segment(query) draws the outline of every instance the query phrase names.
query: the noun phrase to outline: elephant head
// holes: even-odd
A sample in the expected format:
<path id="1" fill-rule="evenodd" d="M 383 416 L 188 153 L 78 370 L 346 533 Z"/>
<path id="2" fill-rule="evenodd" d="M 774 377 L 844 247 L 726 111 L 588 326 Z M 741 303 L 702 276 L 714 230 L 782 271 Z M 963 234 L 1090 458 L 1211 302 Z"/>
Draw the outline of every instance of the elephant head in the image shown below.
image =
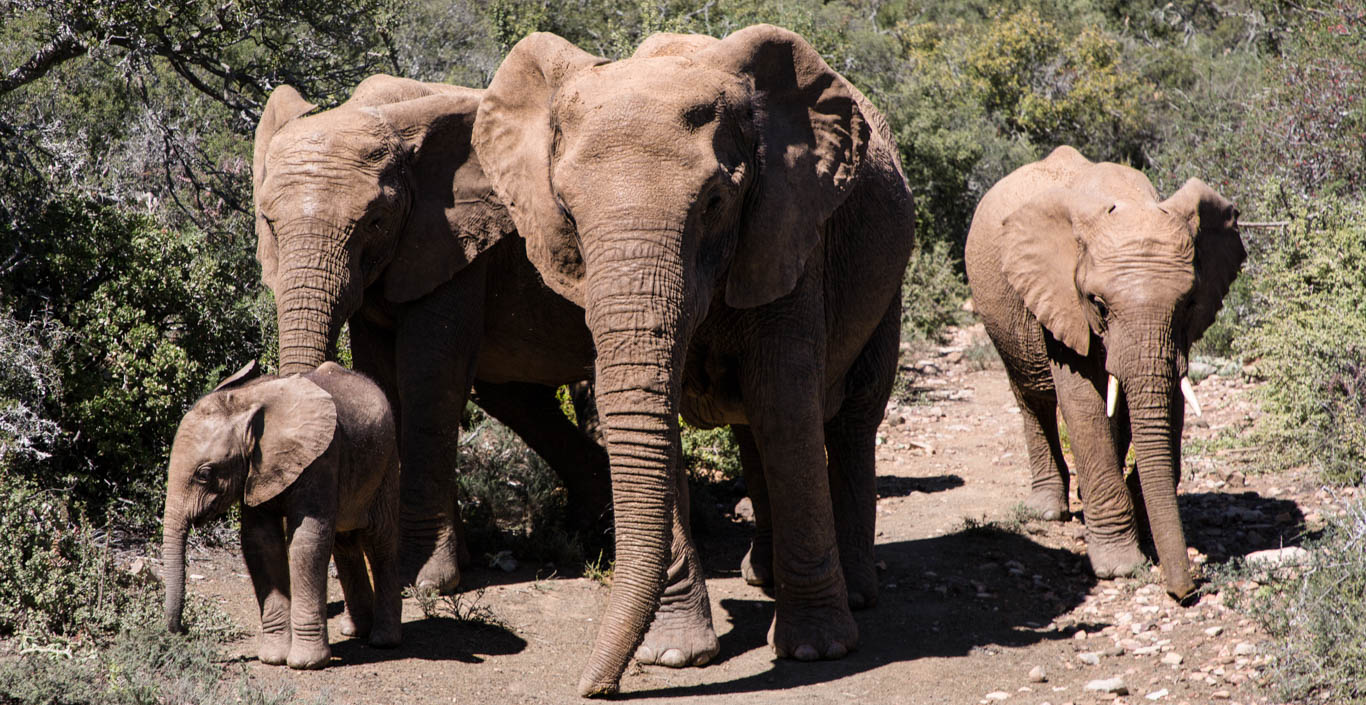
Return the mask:
<path id="1" fill-rule="evenodd" d="M 511 222 L 495 199 L 468 140 L 482 91 L 377 75 L 362 81 L 349 101 L 335 109 L 307 116 L 314 109 L 290 86 L 280 86 L 271 95 L 256 131 L 253 167 L 258 251 L 263 280 L 276 294 L 282 374 L 309 371 L 325 360 L 343 323 L 360 307 L 365 290 L 375 284 L 385 300 L 401 304 L 427 294 L 512 230 Z"/>
<path id="2" fill-rule="evenodd" d="M 1056 340 L 1082 357 L 1095 356 L 1098 341 L 1109 377 L 1107 408 L 1112 415 L 1121 390 L 1128 409 L 1143 499 L 1168 592 L 1181 599 L 1193 591 L 1183 531 L 1177 507 L 1176 483 L 1180 470 L 1180 439 L 1186 394 L 1192 394 L 1186 376 L 1190 347 L 1212 323 L 1245 257 L 1233 204 L 1195 178 L 1162 203 L 1146 179 L 1134 170 L 1111 164 L 1097 164 L 1080 183 L 1042 193 L 1005 218 L 1001 257 L 1007 280 Z"/>
<path id="3" fill-rule="evenodd" d="M 181 632 L 185 573 L 184 556 L 185 542 L 191 527 L 215 518 L 240 501 L 253 508 L 269 501 L 290 486 L 331 445 L 336 427 L 336 407 L 330 394 L 302 376 L 260 378 L 256 362 L 252 362 L 197 402 L 185 416 L 176 432 L 170 457 L 163 523 L 163 556 L 166 591 L 165 614 L 169 631 Z"/>
<path id="4" fill-rule="evenodd" d="M 497 72 L 480 107 L 473 137 L 485 168 L 527 243 L 527 253 L 550 287 L 582 306 L 598 352 L 595 391 L 611 459 L 618 563 L 611 600 L 579 689 L 585 694 L 612 692 L 657 606 L 670 549 L 671 488 L 679 454 L 677 424 L 683 360 L 692 333 L 719 295 L 729 307 L 746 308 L 767 304 L 793 291 L 824 231 L 825 222 L 846 197 L 870 134 L 854 91 L 800 36 L 779 28 L 759 24 L 718 40 L 697 37 L 650 40 L 630 59 L 609 64 L 551 33 L 530 34 L 514 47 Z"/>

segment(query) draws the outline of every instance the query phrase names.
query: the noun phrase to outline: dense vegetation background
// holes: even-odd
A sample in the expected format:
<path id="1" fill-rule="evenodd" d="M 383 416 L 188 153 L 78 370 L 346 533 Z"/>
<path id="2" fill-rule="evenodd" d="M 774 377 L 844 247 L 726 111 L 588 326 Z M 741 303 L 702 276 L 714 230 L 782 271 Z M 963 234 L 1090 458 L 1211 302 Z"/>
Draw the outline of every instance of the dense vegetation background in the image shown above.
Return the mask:
<path id="1" fill-rule="evenodd" d="M 91 585 L 55 582 L 56 565 L 82 565 L 69 580 L 106 581 L 110 530 L 155 537 L 164 462 L 176 423 L 189 403 L 246 360 L 274 358 L 274 305 L 259 281 L 250 214 L 250 137 L 269 90 L 287 82 L 324 107 L 337 104 L 366 75 L 379 72 L 482 87 L 509 46 L 530 30 L 552 30 L 605 57 L 621 57 L 654 30 L 724 34 L 760 20 L 798 30 L 882 109 L 897 136 L 908 179 L 917 196 L 920 250 L 906 275 L 906 338 L 927 340 L 963 315 L 962 243 L 977 199 L 1001 176 L 1067 142 L 1093 159 L 1120 161 L 1144 170 L 1164 194 L 1197 175 L 1237 202 L 1245 221 L 1288 221 L 1284 227 L 1243 231 L 1251 254 L 1225 310 L 1197 352 L 1242 360 L 1247 374 L 1263 379 L 1268 423 L 1253 431 L 1269 465 L 1312 464 L 1332 483 L 1358 483 L 1366 456 L 1366 243 L 1366 9 L 1349 2 L 1261 0 L 884 0 L 565 0 L 237 0 L 170 0 L 149 4 L 110 0 L 12 0 L 0 6 L 0 512 L 13 547 L 0 571 L 0 598 L 0 633 L 107 642 L 121 628 L 119 619 L 38 619 Z M 704 455 L 725 442 L 698 436 L 692 443 Z"/>

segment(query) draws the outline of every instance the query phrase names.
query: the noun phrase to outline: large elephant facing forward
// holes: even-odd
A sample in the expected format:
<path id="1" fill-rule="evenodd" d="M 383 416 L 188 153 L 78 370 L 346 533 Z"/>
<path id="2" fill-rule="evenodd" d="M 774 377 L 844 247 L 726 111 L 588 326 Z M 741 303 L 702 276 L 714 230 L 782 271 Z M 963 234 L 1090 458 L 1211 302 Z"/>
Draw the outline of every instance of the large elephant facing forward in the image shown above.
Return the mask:
<path id="1" fill-rule="evenodd" d="M 1088 554 L 1095 573 L 1103 579 L 1129 573 L 1142 564 L 1134 505 L 1144 505 L 1168 592 L 1181 599 L 1193 590 L 1177 496 L 1189 348 L 1211 324 L 1245 256 L 1233 204 L 1195 178 L 1163 202 L 1141 172 L 1117 164 L 1092 162 L 1065 145 L 1043 160 L 1017 169 L 990 189 L 977 208 L 966 245 L 965 263 L 975 306 L 1003 360 L 1021 410 L 1034 489 L 1026 504 L 1049 517 L 1065 517 L 1068 505 L 1068 475 L 1062 454 L 1055 411 L 1060 407 L 1070 435 L 1085 511 Z M 1132 439 L 1140 487 L 1126 488 L 1122 464 Z"/>
<path id="2" fill-rule="evenodd" d="M 584 307 L 596 347 L 597 404 L 611 459 L 617 564 L 610 602 L 579 688 L 586 695 L 614 692 L 632 651 L 645 662 L 701 663 L 717 652 L 705 588 L 688 528 L 686 482 L 679 469 L 679 415 L 695 426 L 734 425 L 755 487 L 766 486 L 772 515 L 776 616 L 769 637 L 778 655 L 809 659 L 841 657 L 857 644 L 849 602 L 872 604 L 877 587 L 873 565 L 875 432 L 894 378 L 900 314 L 899 286 L 912 246 L 913 207 L 889 131 L 876 109 L 801 38 L 783 29 L 760 24 L 724 38 L 653 36 L 630 58 L 610 64 L 551 34 L 531 34 L 513 48 L 495 75 L 476 120 L 474 140 L 485 168 L 527 243 L 527 253 L 550 286 Z"/>
<path id="3" fill-rule="evenodd" d="M 273 91 L 257 130 L 253 165 L 259 258 L 263 279 L 276 295 L 282 375 L 311 370 L 327 358 L 343 324 L 349 320 L 355 366 L 376 380 L 390 399 L 399 427 L 403 575 L 406 581 L 447 590 L 458 584 L 459 520 L 452 470 L 458 455 L 459 422 L 473 381 L 482 406 L 518 432 L 561 476 L 580 517 L 601 517 L 609 502 L 606 453 L 566 421 L 554 399 L 554 386 L 589 377 L 594 351 L 580 309 L 545 287 L 527 258 L 505 209 L 494 195 L 468 139 L 483 91 L 377 75 L 363 81 L 341 107 L 318 113 L 289 85 Z"/>

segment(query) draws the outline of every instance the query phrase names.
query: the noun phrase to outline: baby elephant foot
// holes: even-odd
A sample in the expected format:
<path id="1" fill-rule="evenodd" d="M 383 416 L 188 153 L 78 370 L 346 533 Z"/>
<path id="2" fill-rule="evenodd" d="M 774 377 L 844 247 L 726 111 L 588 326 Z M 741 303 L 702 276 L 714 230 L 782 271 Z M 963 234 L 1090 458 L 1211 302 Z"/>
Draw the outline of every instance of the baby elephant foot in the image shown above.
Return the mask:
<path id="1" fill-rule="evenodd" d="M 339 632 L 343 635 L 348 637 L 363 638 L 369 635 L 371 631 L 371 619 L 355 614 L 348 608 L 341 616 L 339 620 Z"/>
<path id="2" fill-rule="evenodd" d="M 770 588 L 774 585 L 773 572 L 772 544 L 770 540 L 763 540 L 757 537 L 752 542 L 751 547 L 742 560 L 741 567 L 742 576 L 748 585 Z"/>
<path id="3" fill-rule="evenodd" d="M 1026 509 L 1043 519 L 1049 521 L 1066 521 L 1069 517 L 1069 510 L 1065 491 L 1060 494 L 1057 489 L 1045 489 L 1033 491 L 1024 502 Z"/>
<path id="4" fill-rule="evenodd" d="M 806 605 L 798 609 L 785 610 L 780 603 L 767 639 L 778 657 L 808 661 L 842 658 L 858 646 L 858 628 L 850 613 L 844 596 L 840 594 L 839 599 L 826 604 Z"/>
<path id="5" fill-rule="evenodd" d="M 1133 542 L 1114 546 L 1096 545 L 1088 541 L 1088 555 L 1093 571 L 1098 578 L 1107 579 L 1130 576 L 1141 569 L 1147 562 L 1137 543 Z"/>
<path id="6" fill-rule="evenodd" d="M 326 643 L 320 644 L 306 644 L 296 641 L 289 651 L 287 663 L 290 668 L 298 670 L 323 668 L 327 665 L 331 657 L 330 647 Z"/>
<path id="7" fill-rule="evenodd" d="M 290 652 L 291 644 L 291 638 L 289 632 L 262 633 L 258 654 L 258 658 L 263 664 L 272 665 L 284 665 Z"/>
<path id="8" fill-rule="evenodd" d="M 636 660 L 642 664 L 680 668 L 706 665 L 719 651 L 719 643 L 708 616 L 695 610 L 661 608 L 635 655 Z"/>
<path id="9" fill-rule="evenodd" d="M 397 625 L 381 625 L 377 624 L 374 629 L 370 632 L 368 644 L 373 647 L 378 648 L 393 648 L 401 645 L 401 628 Z"/>

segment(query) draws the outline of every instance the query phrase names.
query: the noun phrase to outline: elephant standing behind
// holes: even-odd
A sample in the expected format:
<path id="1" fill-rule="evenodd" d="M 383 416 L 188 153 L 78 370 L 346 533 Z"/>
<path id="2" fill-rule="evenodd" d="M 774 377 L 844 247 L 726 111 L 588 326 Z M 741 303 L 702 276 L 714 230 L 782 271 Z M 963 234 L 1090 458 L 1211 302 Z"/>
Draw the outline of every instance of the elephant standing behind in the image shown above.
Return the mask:
<path id="1" fill-rule="evenodd" d="M 1126 574 L 1143 565 L 1135 519 L 1135 505 L 1144 505 L 1168 592 L 1184 599 L 1193 589 L 1177 498 L 1188 356 L 1192 345 L 1211 324 L 1245 256 L 1233 204 L 1195 178 L 1163 202 L 1142 173 L 1116 163 L 1093 163 L 1065 145 L 1043 160 L 1019 168 L 992 187 L 979 203 L 966 244 L 965 262 L 975 307 L 1002 358 L 1021 412 L 1033 481 L 1027 506 L 1051 518 L 1065 517 L 1068 507 L 1068 473 L 1062 454 L 1055 411 L 1060 407 L 1069 432 L 1085 507 L 1088 554 L 1096 575 L 1105 578 Z M 1122 463 L 1132 439 L 1141 491 L 1126 487 Z"/>
<path id="2" fill-rule="evenodd" d="M 468 138 L 483 91 L 378 75 L 364 80 L 342 106 L 318 113 L 289 85 L 273 91 L 257 129 L 253 165 L 258 250 L 263 280 L 276 294 L 282 374 L 311 370 L 327 359 L 343 324 L 349 321 L 354 364 L 382 386 L 397 416 L 402 463 L 401 514 L 405 581 L 450 590 L 459 582 L 459 515 L 452 469 L 458 456 L 459 423 L 473 382 L 480 405 L 519 434 L 562 477 L 577 517 L 590 525 L 609 507 L 606 452 L 572 426 L 559 410 L 553 388 L 589 377 L 594 351 L 582 310 L 544 286 L 530 262 L 504 208 L 494 195 Z"/>
<path id="3" fill-rule="evenodd" d="M 773 527 L 772 564 L 778 606 L 769 638 L 779 656 L 838 659 L 858 644 L 849 603 L 871 605 L 878 585 L 873 565 L 875 435 L 895 376 L 900 320 L 900 284 L 912 246 L 913 207 L 889 130 L 876 109 L 799 36 L 779 28 L 759 24 L 720 40 L 699 36 L 655 35 L 628 59 L 609 64 L 553 34 L 533 33 L 516 44 L 498 70 L 480 107 L 474 137 L 483 165 L 527 242 L 527 254 L 550 286 L 584 308 L 598 355 L 595 376 L 598 407 L 611 461 L 618 558 L 610 601 L 579 689 L 585 695 L 614 692 L 633 650 L 643 663 L 702 664 L 718 651 L 705 586 L 687 523 L 687 484 L 679 466 L 679 415 L 695 426 L 733 425 L 751 490 L 764 489 Z"/>

